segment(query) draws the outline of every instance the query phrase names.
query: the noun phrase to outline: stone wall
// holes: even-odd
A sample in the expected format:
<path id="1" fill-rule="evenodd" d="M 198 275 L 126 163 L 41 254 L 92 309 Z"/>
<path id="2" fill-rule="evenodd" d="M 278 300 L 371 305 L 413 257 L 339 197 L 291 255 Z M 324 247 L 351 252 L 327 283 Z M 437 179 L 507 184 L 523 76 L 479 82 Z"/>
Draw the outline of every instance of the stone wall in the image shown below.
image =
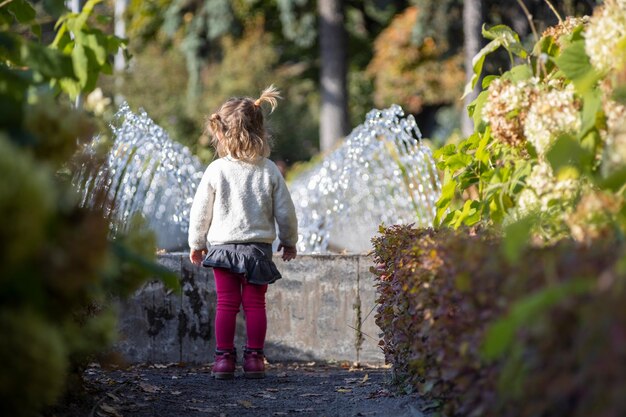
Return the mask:
<path id="1" fill-rule="evenodd" d="M 372 363 L 382 363 L 384 358 L 378 346 L 378 335 L 380 331 L 374 322 L 375 295 L 374 276 L 368 271 L 372 263 L 370 258 L 360 255 L 300 255 L 295 261 L 283 262 L 278 256 L 274 259 L 284 277 L 270 286 L 267 295 L 268 330 L 266 342 L 266 355 L 270 361 L 293 360 L 330 360 Z M 181 277 L 182 294 L 171 293 L 159 282 L 148 283 L 120 306 L 120 331 L 122 336 L 115 348 L 131 363 L 160 362 L 206 363 L 212 361 L 215 344 L 213 331 L 216 299 L 212 269 L 193 266 L 189 261 L 186 253 L 173 253 L 160 256 L 158 261 Z M 241 311 L 237 324 L 236 345 L 239 349 L 245 342 L 245 327 Z"/>

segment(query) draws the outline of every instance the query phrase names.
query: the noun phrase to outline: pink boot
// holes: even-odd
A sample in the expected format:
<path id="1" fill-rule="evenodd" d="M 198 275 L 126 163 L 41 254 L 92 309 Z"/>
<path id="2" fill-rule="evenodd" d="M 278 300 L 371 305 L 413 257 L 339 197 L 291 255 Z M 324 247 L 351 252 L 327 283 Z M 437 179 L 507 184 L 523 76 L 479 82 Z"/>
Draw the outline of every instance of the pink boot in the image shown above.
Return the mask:
<path id="1" fill-rule="evenodd" d="M 217 379 L 223 380 L 226 379 L 233 379 L 234 377 L 236 362 L 236 350 L 230 351 L 216 351 L 215 356 L 215 361 L 212 370 L 211 375 Z"/>
<path id="2" fill-rule="evenodd" d="M 263 350 L 257 349 L 249 349 L 245 348 L 244 353 L 244 364 L 243 362 L 244 375 L 246 378 L 255 379 L 265 378 L 265 370 L 264 357 Z"/>

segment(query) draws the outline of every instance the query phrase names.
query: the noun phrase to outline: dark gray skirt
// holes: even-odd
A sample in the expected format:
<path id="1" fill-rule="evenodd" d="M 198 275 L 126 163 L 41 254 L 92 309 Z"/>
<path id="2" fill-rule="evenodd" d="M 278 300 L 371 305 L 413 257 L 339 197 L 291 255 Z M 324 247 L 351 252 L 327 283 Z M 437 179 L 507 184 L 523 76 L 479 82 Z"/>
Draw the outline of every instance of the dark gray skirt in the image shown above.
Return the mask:
<path id="1" fill-rule="evenodd" d="M 213 245 L 208 248 L 208 252 L 203 262 L 203 266 L 224 268 L 236 273 L 244 274 L 245 278 L 249 283 L 262 285 L 267 284 L 271 284 L 282 277 L 272 259 L 272 245 L 265 243 L 238 243 L 236 244 L 229 244 Z"/>

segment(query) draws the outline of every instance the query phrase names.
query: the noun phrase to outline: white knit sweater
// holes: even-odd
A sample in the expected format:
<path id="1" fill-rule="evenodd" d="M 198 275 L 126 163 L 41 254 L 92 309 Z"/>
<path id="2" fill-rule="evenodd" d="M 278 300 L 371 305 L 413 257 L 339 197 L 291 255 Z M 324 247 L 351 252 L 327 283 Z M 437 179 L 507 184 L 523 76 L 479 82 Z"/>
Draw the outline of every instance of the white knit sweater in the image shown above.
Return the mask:
<path id="1" fill-rule="evenodd" d="M 255 163 L 248 163 L 225 156 L 215 161 L 208 166 L 197 189 L 190 212 L 190 220 L 188 242 L 192 250 L 206 249 L 208 245 L 245 242 L 272 243 L 276 237 L 275 221 L 278 226 L 278 235 L 281 243 L 286 246 L 295 246 L 298 239 L 296 214 L 291 197 L 283 178 L 276 165 L 268 159 L 264 158 Z"/>

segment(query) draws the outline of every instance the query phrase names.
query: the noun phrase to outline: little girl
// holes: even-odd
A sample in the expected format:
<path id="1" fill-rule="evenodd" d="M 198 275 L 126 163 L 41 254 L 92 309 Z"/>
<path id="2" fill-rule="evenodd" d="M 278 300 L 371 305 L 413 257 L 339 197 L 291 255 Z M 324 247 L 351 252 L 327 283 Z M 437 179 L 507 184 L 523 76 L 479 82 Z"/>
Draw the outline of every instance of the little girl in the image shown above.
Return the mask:
<path id="1" fill-rule="evenodd" d="M 220 158 L 208 166 L 199 185 L 191 207 L 189 234 L 190 260 L 195 264 L 213 268 L 217 295 L 217 310 L 215 319 L 216 351 L 212 375 L 218 379 L 230 379 L 234 377 L 236 358 L 234 339 L 237 313 L 241 304 L 245 314 L 247 341 L 244 350 L 244 375 L 249 378 L 264 378 L 265 372 L 263 351 L 267 325 L 265 299 L 266 287 L 281 277 L 272 259 L 272 243 L 276 237 L 277 223 L 279 242 L 278 251 L 283 250 L 282 260 L 287 261 L 296 258 L 297 221 L 293 202 L 279 169 L 268 157 L 270 152 L 269 139 L 265 130 L 262 103 L 267 102 L 274 111 L 280 93 L 271 85 L 264 90 L 258 99 L 244 98 L 230 98 L 208 119 L 207 128 Z"/>

